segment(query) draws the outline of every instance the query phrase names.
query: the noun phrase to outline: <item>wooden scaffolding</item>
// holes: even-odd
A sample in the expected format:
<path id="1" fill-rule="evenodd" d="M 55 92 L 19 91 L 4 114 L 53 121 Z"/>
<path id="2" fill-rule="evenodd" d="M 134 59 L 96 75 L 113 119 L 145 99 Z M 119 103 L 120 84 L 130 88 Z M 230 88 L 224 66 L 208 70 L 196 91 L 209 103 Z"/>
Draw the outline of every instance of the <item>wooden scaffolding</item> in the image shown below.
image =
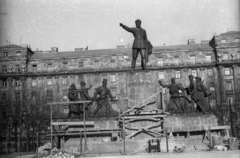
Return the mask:
<path id="1" fill-rule="evenodd" d="M 161 139 L 161 137 L 165 137 L 167 133 L 163 131 L 165 130 L 165 129 L 163 125 L 165 118 L 170 114 L 161 110 L 150 106 L 154 103 L 148 101 L 159 94 L 163 95 L 161 94 L 162 90 L 161 90 L 156 93 L 140 102 L 135 101 L 127 97 L 118 97 L 122 100 L 126 100 L 130 102 L 134 102 L 136 104 L 132 107 L 128 107 L 128 110 L 124 111 L 121 114 L 120 112 L 118 118 L 120 126 L 122 129 L 122 136 L 123 140 L 124 152 L 125 154 L 125 139 L 130 139 L 137 135 L 141 133 L 145 133 L 149 135 L 150 135 L 156 139 Z M 141 126 L 134 124 L 137 122 L 142 122 L 140 121 L 144 121 L 153 122 L 149 125 L 145 126 Z"/>

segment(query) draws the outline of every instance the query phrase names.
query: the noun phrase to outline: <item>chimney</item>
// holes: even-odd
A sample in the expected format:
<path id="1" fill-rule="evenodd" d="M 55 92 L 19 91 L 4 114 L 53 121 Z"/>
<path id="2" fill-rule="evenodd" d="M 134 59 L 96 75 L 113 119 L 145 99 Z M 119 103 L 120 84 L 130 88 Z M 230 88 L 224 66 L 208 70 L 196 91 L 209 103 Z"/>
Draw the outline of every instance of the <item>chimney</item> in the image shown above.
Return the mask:
<path id="1" fill-rule="evenodd" d="M 191 44 L 195 44 L 195 39 L 188 39 L 188 45 Z"/>
<path id="2" fill-rule="evenodd" d="M 51 52 L 58 52 L 58 48 L 56 47 L 51 47 Z"/>
<path id="3" fill-rule="evenodd" d="M 75 48 L 75 51 L 82 51 L 84 49 L 82 48 Z"/>
<path id="4" fill-rule="evenodd" d="M 117 49 L 125 48 L 125 45 L 119 45 L 115 47 L 119 48 Z"/>
<path id="5" fill-rule="evenodd" d="M 201 43 L 204 44 L 209 44 L 210 41 L 208 40 L 202 40 Z"/>

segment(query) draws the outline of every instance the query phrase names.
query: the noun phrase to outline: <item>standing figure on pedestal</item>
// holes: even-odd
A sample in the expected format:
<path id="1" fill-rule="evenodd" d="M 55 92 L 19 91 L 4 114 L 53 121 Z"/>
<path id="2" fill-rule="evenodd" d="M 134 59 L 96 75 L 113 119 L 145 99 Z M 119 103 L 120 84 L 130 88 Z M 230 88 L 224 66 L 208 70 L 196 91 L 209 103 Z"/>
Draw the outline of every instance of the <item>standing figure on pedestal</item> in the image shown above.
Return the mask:
<path id="1" fill-rule="evenodd" d="M 69 111 L 68 118 L 74 119 L 73 118 L 80 115 L 80 111 L 79 104 L 70 104 L 69 107 Z M 78 92 L 75 90 L 77 90 L 75 84 L 71 84 L 70 89 L 69 87 L 68 97 L 70 101 L 78 101 Z"/>
<path id="2" fill-rule="evenodd" d="M 196 89 L 193 90 L 196 90 L 192 92 L 195 93 L 193 92 L 197 93 L 195 95 L 196 97 L 197 111 L 203 112 L 201 113 L 205 114 L 208 109 L 208 103 L 206 97 L 207 97 L 212 94 L 208 92 L 210 91 L 207 91 L 207 89 L 203 84 L 200 77 L 196 77 Z"/>
<path id="3" fill-rule="evenodd" d="M 167 111 L 171 113 L 172 112 L 185 112 L 185 110 L 182 104 L 183 104 L 180 98 L 184 97 L 186 100 L 186 98 L 179 93 L 179 90 L 184 91 L 183 87 L 179 84 L 176 84 L 175 82 L 175 78 L 171 78 L 171 81 L 172 83 L 168 85 L 161 84 L 163 83 L 160 80 L 158 81 L 160 86 L 165 87 L 163 88 L 167 87 L 169 90 L 170 96 L 171 94 L 170 100 L 168 104 Z"/>
<path id="4" fill-rule="evenodd" d="M 83 81 L 81 81 L 80 84 L 81 86 L 80 91 L 80 95 L 81 101 L 93 100 L 91 99 L 93 98 L 89 96 L 88 90 L 91 89 L 92 85 L 88 88 L 84 87 L 86 86 L 86 83 Z M 91 102 L 89 103 L 82 103 L 82 107 L 83 109 L 83 104 L 85 104 L 85 115 L 87 119 L 90 115 L 89 106 L 93 103 Z M 82 108 L 82 112 L 83 114 L 83 110 Z"/>
<path id="5" fill-rule="evenodd" d="M 196 87 L 196 82 L 192 79 L 194 79 L 193 75 L 189 75 L 189 83 L 190 81 L 189 87 L 185 90 L 187 90 L 187 94 L 190 95 L 191 95 L 191 111 L 194 112 L 195 111 L 195 107 L 194 104 L 196 104 L 197 100 L 195 91 Z"/>
<path id="6" fill-rule="evenodd" d="M 141 19 L 140 21 L 139 19 L 135 21 L 136 27 L 137 28 L 130 28 L 126 26 L 121 23 L 120 24 L 121 27 L 127 31 L 131 33 L 133 33 L 134 38 L 135 38 L 133 43 L 132 50 L 132 61 L 131 68 L 134 69 L 135 69 L 136 62 L 138 55 L 139 51 L 140 53 L 142 58 L 141 62 L 141 66 L 143 70 L 146 69 L 147 58 L 147 54 L 148 55 L 146 50 L 147 48 L 147 35 L 145 30 L 141 28 Z M 150 43 L 149 45 L 151 45 Z"/>
<path id="7" fill-rule="evenodd" d="M 94 95 L 94 101 L 98 102 L 97 103 L 97 106 L 95 110 L 94 109 L 93 117 L 95 117 L 97 113 L 103 105 L 106 107 L 106 115 L 108 119 L 110 115 L 110 107 L 108 99 L 109 96 L 112 102 L 113 101 L 114 101 L 113 97 L 109 88 L 107 88 L 107 79 L 103 79 L 102 86 L 98 87 L 95 92 Z"/>

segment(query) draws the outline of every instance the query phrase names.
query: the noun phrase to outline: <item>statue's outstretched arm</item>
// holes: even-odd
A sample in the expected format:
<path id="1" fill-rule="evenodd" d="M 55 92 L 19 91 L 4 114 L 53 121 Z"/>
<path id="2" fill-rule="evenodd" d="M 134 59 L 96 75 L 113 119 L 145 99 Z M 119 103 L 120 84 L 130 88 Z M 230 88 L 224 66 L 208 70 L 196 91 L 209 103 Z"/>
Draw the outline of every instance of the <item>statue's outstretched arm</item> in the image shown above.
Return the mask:
<path id="1" fill-rule="evenodd" d="M 130 28 L 126 26 L 121 23 L 120 22 L 120 26 L 127 31 L 133 33 L 134 31 L 134 29 L 132 28 Z"/>

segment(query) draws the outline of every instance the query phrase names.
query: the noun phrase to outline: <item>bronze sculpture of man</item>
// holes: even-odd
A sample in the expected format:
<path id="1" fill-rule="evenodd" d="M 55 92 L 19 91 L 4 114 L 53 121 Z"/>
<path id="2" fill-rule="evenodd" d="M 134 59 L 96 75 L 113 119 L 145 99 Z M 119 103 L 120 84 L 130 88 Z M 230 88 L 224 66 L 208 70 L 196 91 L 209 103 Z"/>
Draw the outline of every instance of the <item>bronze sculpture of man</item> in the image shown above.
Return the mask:
<path id="1" fill-rule="evenodd" d="M 107 88 L 107 79 L 103 79 L 102 86 L 98 87 L 95 92 L 94 95 L 94 96 L 93 100 L 97 102 L 97 106 L 95 110 L 94 109 L 93 117 L 95 117 L 95 116 L 100 109 L 103 105 L 106 107 L 106 114 L 108 119 L 110 115 L 110 107 L 108 99 L 108 97 L 112 100 L 110 101 L 114 101 L 113 97 L 109 88 Z"/>
<path id="2" fill-rule="evenodd" d="M 88 88 L 84 86 L 86 86 L 86 83 L 83 81 L 80 82 L 81 87 L 80 92 L 80 97 L 82 101 L 92 100 L 92 97 L 89 96 L 88 90 L 91 89 L 92 85 Z M 85 115 L 87 119 L 90 115 L 89 106 L 93 103 L 91 102 L 86 104 L 84 103 L 81 104 L 84 105 L 83 104 L 87 105 L 85 107 Z M 83 108 L 83 106 L 81 107 Z M 82 110 L 83 113 L 83 109 Z"/>
<path id="3" fill-rule="evenodd" d="M 135 39 L 134 40 L 132 47 L 132 59 L 131 68 L 134 69 L 135 69 L 136 62 L 138 55 L 139 51 L 140 53 L 142 58 L 141 62 L 141 66 L 143 70 L 146 69 L 147 58 L 147 54 L 148 55 L 146 50 L 147 46 L 147 35 L 145 30 L 141 28 L 141 19 L 140 21 L 139 19 L 135 21 L 136 27 L 137 28 L 130 28 L 126 26 L 121 23 L 120 24 L 121 27 L 127 31 L 132 33 Z"/>
<path id="4" fill-rule="evenodd" d="M 80 111 L 79 104 L 70 104 L 69 107 L 69 111 L 68 118 L 73 119 L 73 118 L 79 116 L 80 118 Z M 75 90 L 77 90 L 75 84 L 71 84 L 70 89 L 69 87 L 68 97 L 70 101 L 78 101 L 78 92 Z"/>
<path id="5" fill-rule="evenodd" d="M 190 101 L 187 97 L 180 93 L 179 90 L 184 91 L 184 88 L 179 84 L 175 83 L 175 78 L 171 78 L 171 82 L 173 83 L 167 85 L 163 84 L 162 81 L 159 80 L 158 82 L 160 86 L 165 87 L 163 88 L 168 88 L 169 90 L 169 92 L 171 96 L 170 95 L 170 100 L 168 104 L 167 111 L 170 112 L 184 112 L 185 114 L 186 110 L 183 104 L 185 103 L 183 102 L 182 102 L 181 98 L 185 98 L 189 103 Z"/>

